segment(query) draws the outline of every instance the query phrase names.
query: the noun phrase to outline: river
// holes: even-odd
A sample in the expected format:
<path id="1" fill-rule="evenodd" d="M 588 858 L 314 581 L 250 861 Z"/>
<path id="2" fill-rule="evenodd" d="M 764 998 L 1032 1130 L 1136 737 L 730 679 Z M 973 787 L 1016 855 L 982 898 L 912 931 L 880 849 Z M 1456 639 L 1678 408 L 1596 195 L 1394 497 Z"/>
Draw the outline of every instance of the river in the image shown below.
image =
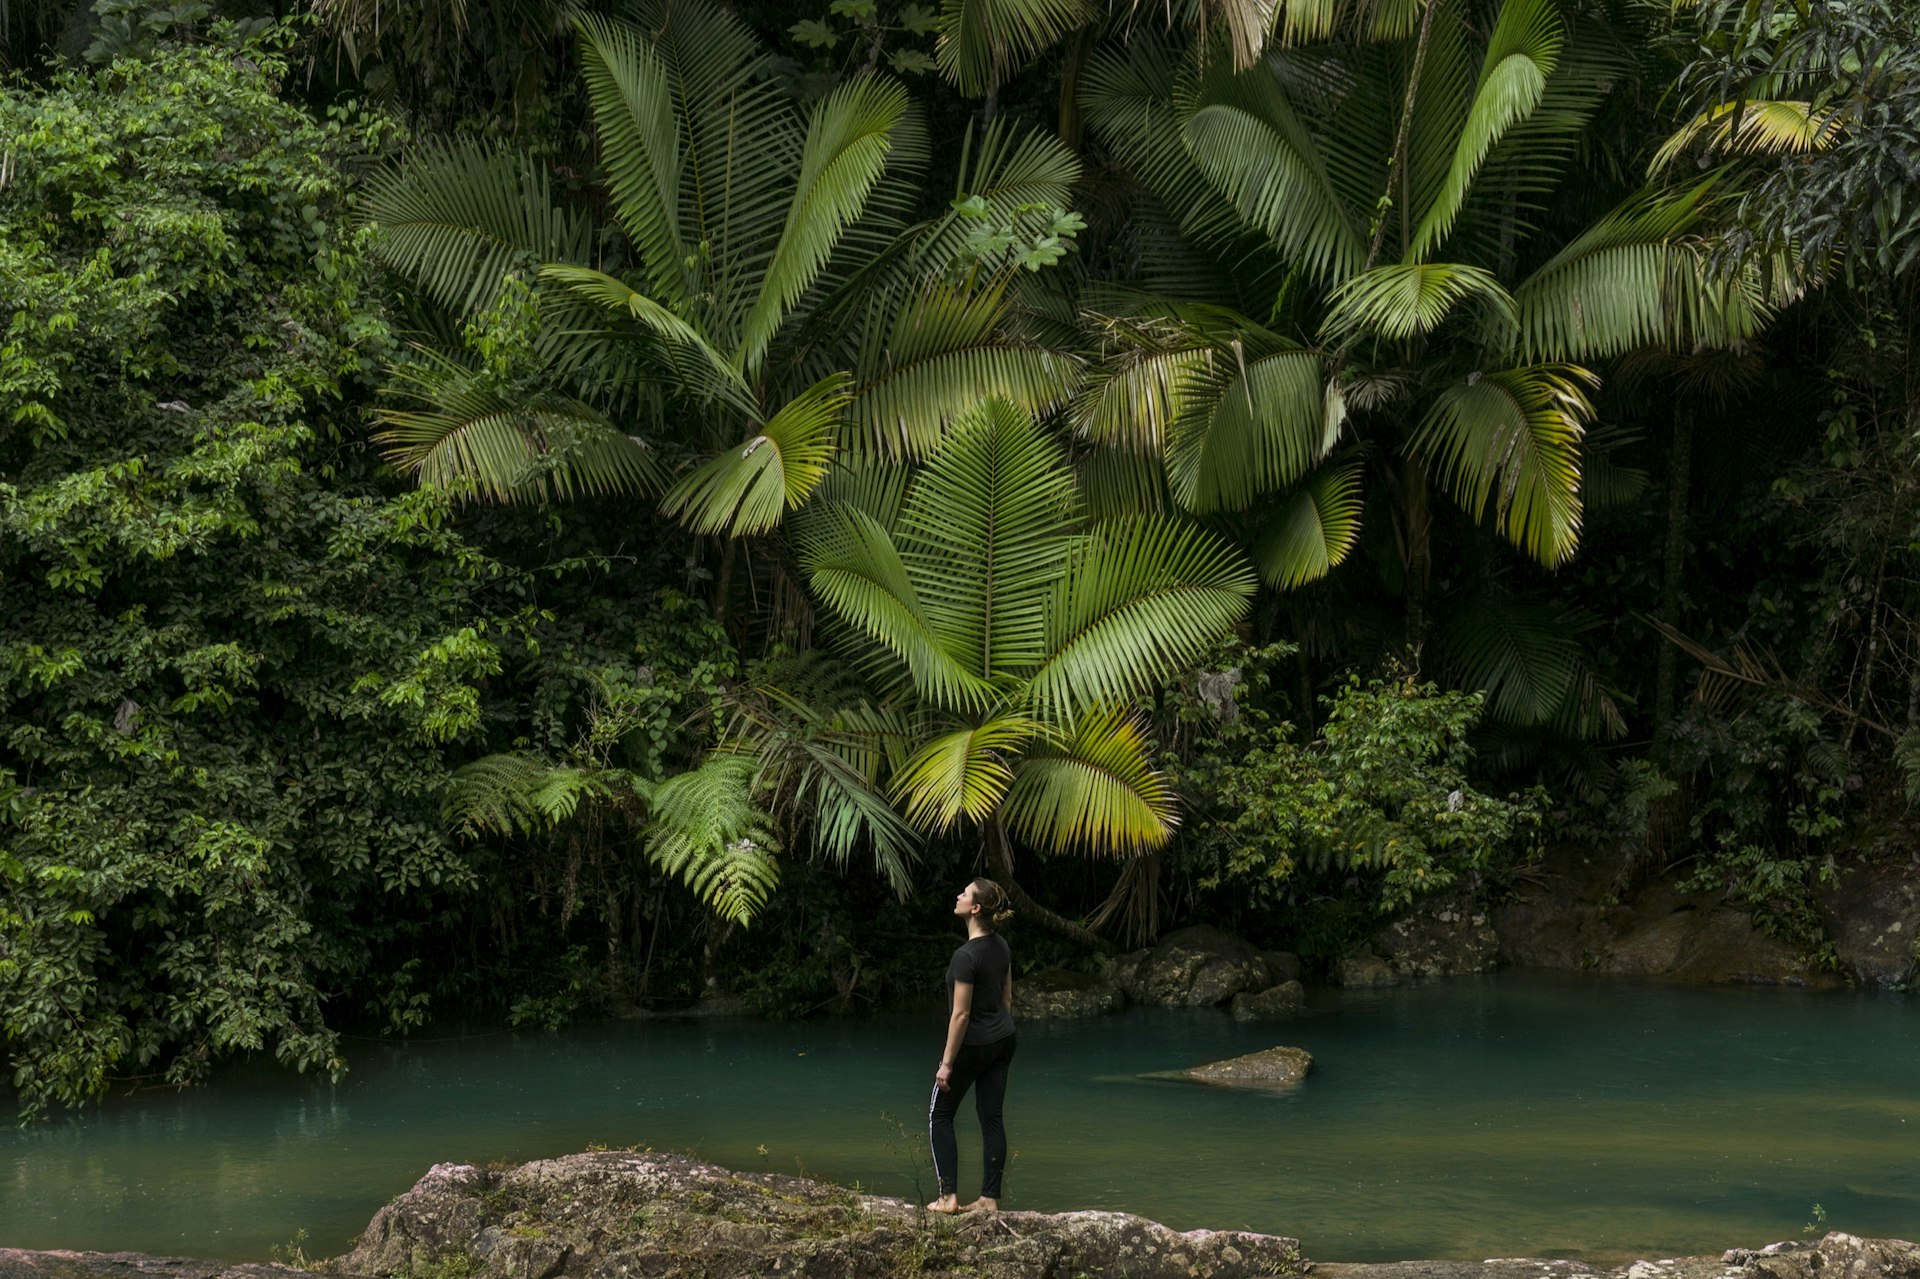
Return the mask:
<path id="1" fill-rule="evenodd" d="M 1376 992 L 1324 992 L 1288 1024 L 1238 1025 L 1221 1012 L 1138 1009 L 1094 1021 L 1024 1025 L 1009 1096 L 1008 1207 L 1127 1209 L 1179 1227 L 1243 1228 L 1300 1236 L 1306 1255 L 1323 1261 L 1554 1255 L 1600 1261 L 1683 1255 L 1798 1236 L 1807 1225 L 1913 1238 L 1920 1229 L 1920 1005 L 1905 996 L 1689 987 L 1512 974 Z M 943 1026 L 936 1012 L 800 1022 L 618 1022 L 549 1035 L 503 1033 L 411 1045 L 355 1044 L 354 1071 L 337 1086 L 243 1063 L 199 1091 L 147 1092 L 0 1136 L 0 1246 L 129 1250 L 259 1260 L 303 1231 L 308 1255 L 340 1253 L 377 1208 L 437 1161 L 515 1161 L 606 1145 L 689 1152 L 736 1168 L 805 1174 L 888 1194 L 931 1194 L 924 1143 L 926 1096 Z M 1299 1091 L 1282 1097 L 1137 1078 L 1280 1043 L 1308 1048 L 1316 1068 Z M 962 1111 L 963 1193 L 977 1174 L 978 1135 Z"/>

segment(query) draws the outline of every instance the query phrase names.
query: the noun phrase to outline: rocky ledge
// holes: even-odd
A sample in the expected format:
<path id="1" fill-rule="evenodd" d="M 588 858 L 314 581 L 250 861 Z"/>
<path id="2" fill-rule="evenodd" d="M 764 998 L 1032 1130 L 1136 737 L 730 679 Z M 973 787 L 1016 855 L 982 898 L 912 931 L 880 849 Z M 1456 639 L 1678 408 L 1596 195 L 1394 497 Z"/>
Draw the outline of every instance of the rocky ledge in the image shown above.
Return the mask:
<path id="1" fill-rule="evenodd" d="M 335 1263 L 338 1272 L 381 1279 L 456 1271 L 512 1279 L 631 1276 L 635 1279 L 722 1279 L 733 1276 L 806 1276 L 857 1279 L 991 1275 L 999 1279 L 1046 1279 L 1083 1274 L 1124 1273 L 1135 1279 L 1234 1279 L 1305 1274 L 1296 1240 L 1241 1232 L 1178 1232 L 1143 1218 L 1112 1212 L 1007 1212 L 951 1218 L 927 1213 L 908 1201 L 864 1194 L 791 1176 L 738 1173 L 686 1157 L 636 1152 L 602 1152 L 529 1163 L 497 1172 L 453 1164 L 435 1166 L 416 1186 L 377 1214 L 356 1249 Z"/>
<path id="2" fill-rule="evenodd" d="M 1831 1234 L 1817 1242 L 1778 1244 L 1711 1257 L 1642 1261 L 1611 1270 L 1575 1262 L 1535 1260 L 1316 1265 L 1303 1259 L 1294 1239 L 1236 1231 L 1176 1231 L 1143 1218 L 1115 1212 L 1011 1212 L 955 1218 L 932 1216 L 903 1200 L 867 1195 L 795 1177 L 738 1173 L 689 1158 L 640 1152 L 595 1152 L 500 1169 L 441 1164 L 378 1213 L 353 1252 L 314 1268 L 340 1279 L 904 1279 L 1068 1279 L 1088 1275 L 1123 1275 L 1133 1279 L 1432 1279 L 1920 1279 L 1920 1250 L 1913 1243 Z M 124 1254 L 0 1250 L 0 1279 L 293 1279 L 310 1272 L 281 1266 L 202 1262 Z"/>

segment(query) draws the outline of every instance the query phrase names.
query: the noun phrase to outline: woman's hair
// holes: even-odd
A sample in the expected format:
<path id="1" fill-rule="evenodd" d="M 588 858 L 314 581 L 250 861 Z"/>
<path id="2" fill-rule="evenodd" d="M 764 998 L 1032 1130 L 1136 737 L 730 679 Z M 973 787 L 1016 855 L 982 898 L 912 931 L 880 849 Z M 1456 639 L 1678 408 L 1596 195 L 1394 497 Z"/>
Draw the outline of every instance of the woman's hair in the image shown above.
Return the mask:
<path id="1" fill-rule="evenodd" d="M 980 921 L 987 932 L 995 932 L 1000 924 L 1014 915 L 1005 892 L 995 881 L 984 878 L 976 878 L 970 885 L 973 901 L 981 908 Z"/>

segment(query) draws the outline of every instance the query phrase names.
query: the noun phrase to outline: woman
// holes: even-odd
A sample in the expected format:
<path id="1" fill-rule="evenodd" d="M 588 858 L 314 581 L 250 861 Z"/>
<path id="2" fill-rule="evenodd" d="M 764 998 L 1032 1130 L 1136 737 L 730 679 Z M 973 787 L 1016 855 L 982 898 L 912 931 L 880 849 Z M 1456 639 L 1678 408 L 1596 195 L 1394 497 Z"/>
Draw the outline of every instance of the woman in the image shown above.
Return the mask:
<path id="1" fill-rule="evenodd" d="M 966 921 L 968 940 L 954 952 L 946 974 L 950 1012 L 945 1048 L 935 1076 L 929 1119 L 934 1164 L 939 1183 L 939 1198 L 926 1206 L 933 1212 L 997 1211 L 1008 1148 L 1001 1115 L 1008 1071 L 1018 1041 L 1012 1017 L 1011 952 L 996 927 L 1011 915 L 1004 890 L 988 879 L 976 879 L 957 896 L 953 913 Z M 957 1199 L 957 1152 L 952 1119 L 970 1087 L 977 1086 L 976 1106 L 983 1136 L 984 1174 L 980 1198 L 962 1210 Z"/>

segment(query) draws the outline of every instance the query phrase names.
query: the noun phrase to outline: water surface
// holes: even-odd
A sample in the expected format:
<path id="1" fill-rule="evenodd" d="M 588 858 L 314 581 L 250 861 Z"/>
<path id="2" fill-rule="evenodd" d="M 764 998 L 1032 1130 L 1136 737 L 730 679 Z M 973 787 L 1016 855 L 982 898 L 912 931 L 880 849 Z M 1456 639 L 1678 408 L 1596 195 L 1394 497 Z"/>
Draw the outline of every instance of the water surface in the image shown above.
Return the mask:
<path id="1" fill-rule="evenodd" d="M 1899 996 L 1704 989 L 1511 975 L 1328 998 L 1285 1025 L 1239 1025 L 1217 1011 L 1132 1010 L 1109 1019 L 1025 1026 L 1008 1099 L 1010 1208 L 1122 1208 L 1183 1227 L 1244 1228 L 1295 1235 L 1322 1261 L 1550 1255 L 1609 1261 L 1704 1252 L 1798 1236 L 1821 1204 L 1832 1227 L 1870 1235 L 1920 1235 L 1920 1007 Z M 738 1168 L 804 1173 L 888 1194 L 928 1194 L 924 1104 L 943 1028 L 940 1013 L 786 1023 L 617 1023 L 551 1036 L 503 1034 L 401 1047 L 363 1045 L 339 1086 L 250 1067 L 228 1071 L 210 1089 L 119 1098 L 90 1113 L 0 1134 L 0 1246 L 116 1249 L 259 1260 L 304 1229 L 310 1256 L 342 1252 L 376 1209 L 437 1161 L 514 1161 L 604 1145 L 687 1151 Z M 1279 1043 L 1308 1048 L 1317 1065 L 1301 1090 L 1281 1097 L 1135 1078 Z M 975 1189 L 979 1138 L 962 1110 L 963 1193 Z"/>

